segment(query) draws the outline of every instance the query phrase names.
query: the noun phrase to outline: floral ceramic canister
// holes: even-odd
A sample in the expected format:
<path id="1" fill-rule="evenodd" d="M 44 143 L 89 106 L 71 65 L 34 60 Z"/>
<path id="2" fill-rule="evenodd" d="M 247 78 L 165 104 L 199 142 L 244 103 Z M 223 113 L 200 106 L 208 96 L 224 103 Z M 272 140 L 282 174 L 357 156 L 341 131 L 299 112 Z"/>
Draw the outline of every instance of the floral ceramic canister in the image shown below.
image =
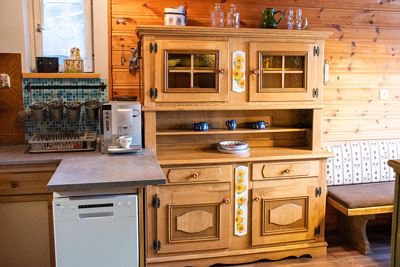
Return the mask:
<path id="1" fill-rule="evenodd" d="M 245 91 L 246 83 L 246 55 L 244 51 L 234 51 L 233 54 L 232 61 L 233 59 L 232 66 L 232 90 L 237 93 L 240 93 Z"/>
<path id="2" fill-rule="evenodd" d="M 79 48 L 73 47 L 75 48 L 71 48 L 70 53 L 70 58 L 64 60 L 64 72 L 67 73 L 80 73 L 84 72 L 84 67 L 83 60 L 80 56 L 80 52 Z"/>
<path id="3" fill-rule="evenodd" d="M 239 166 L 235 168 L 235 226 L 234 228 L 236 236 L 243 236 L 247 234 L 247 227 L 248 205 L 248 166 Z"/>

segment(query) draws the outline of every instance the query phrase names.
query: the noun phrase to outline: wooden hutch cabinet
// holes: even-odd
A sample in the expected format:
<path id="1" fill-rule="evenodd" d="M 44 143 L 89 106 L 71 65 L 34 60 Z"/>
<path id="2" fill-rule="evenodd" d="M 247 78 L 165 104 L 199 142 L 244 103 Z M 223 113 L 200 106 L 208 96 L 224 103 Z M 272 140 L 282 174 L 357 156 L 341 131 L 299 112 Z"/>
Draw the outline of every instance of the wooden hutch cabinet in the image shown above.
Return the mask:
<path id="1" fill-rule="evenodd" d="M 145 140 L 146 148 L 154 149 L 168 181 L 166 185 L 146 187 L 146 261 L 148 266 L 209 266 L 217 263 L 230 264 L 250 262 L 262 259 L 280 259 L 285 257 L 306 255 L 326 256 L 326 244 L 324 237 L 325 198 L 326 194 L 325 171 L 326 158 L 331 155 L 322 150 L 320 142 L 322 98 L 322 78 L 324 55 L 324 40 L 329 36 L 329 32 L 252 29 L 220 29 L 200 27 L 137 26 L 137 33 L 143 49 L 143 93 Z M 247 154 L 226 154 L 217 151 L 216 143 L 224 140 L 240 140 L 249 142 L 250 150 Z M 191 125 L 196 122 L 208 122 L 209 131 L 194 131 Z M 262 121 L 270 125 L 265 129 L 250 129 L 248 123 Z M 233 131 L 226 128 L 225 121 L 236 119 L 237 128 Z"/>

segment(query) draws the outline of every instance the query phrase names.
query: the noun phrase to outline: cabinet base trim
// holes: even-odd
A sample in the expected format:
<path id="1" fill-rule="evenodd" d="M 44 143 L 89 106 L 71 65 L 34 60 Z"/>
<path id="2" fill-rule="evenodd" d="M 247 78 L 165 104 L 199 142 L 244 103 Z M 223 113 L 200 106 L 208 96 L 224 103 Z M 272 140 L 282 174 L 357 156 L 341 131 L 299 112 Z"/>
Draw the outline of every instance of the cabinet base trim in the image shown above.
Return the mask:
<path id="1" fill-rule="evenodd" d="M 159 266 L 168 266 L 172 263 L 181 262 L 185 265 L 196 266 L 207 266 L 218 263 L 223 264 L 234 264 L 251 262 L 263 259 L 277 260 L 292 256 L 299 257 L 303 255 L 310 255 L 313 257 L 322 257 L 326 256 L 327 242 L 313 242 L 311 243 L 305 243 L 279 246 L 246 250 L 242 250 L 223 252 L 197 254 L 174 256 L 151 258 L 147 258 L 147 266 L 152 266 L 152 264 Z M 159 265 L 163 263 L 166 265 Z"/>

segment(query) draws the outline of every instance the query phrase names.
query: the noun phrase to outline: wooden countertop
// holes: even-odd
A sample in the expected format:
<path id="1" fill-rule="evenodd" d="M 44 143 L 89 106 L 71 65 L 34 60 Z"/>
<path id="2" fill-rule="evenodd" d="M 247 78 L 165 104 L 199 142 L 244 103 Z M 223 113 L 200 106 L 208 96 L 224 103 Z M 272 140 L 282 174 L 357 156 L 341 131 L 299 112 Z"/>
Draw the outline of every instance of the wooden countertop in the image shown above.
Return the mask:
<path id="1" fill-rule="evenodd" d="M 166 181 L 155 155 L 150 150 L 144 150 L 140 153 L 136 154 L 120 154 L 116 155 L 106 154 L 102 154 L 98 151 L 86 152 L 52 153 L 31 154 L 26 152 L 28 146 L 0 146 L 0 165 L 29 164 L 52 163 L 59 163 L 58 167 L 48 184 L 50 190 L 56 192 L 94 190 L 106 190 L 114 188 L 128 187 L 142 187 L 147 185 L 164 184 Z"/>
<path id="2" fill-rule="evenodd" d="M 324 150 L 313 151 L 308 149 L 302 148 L 270 147 L 251 147 L 248 154 L 228 154 L 219 152 L 215 149 L 175 149 L 165 150 L 159 149 L 157 152 L 157 158 L 161 165 L 197 164 L 229 163 L 242 162 L 273 161 L 280 160 L 318 159 L 319 158 L 328 158 L 333 156 L 331 153 Z"/>

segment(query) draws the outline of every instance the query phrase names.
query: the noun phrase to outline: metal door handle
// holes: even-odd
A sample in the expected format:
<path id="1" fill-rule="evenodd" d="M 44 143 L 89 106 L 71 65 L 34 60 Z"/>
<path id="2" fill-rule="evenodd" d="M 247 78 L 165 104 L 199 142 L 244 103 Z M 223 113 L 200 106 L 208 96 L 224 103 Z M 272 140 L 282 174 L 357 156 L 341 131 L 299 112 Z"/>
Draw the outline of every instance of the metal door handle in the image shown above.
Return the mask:
<path id="1" fill-rule="evenodd" d="M 223 202 L 225 204 L 230 204 L 231 202 L 230 198 L 226 197 L 224 197 Z"/>
<path id="2" fill-rule="evenodd" d="M 260 73 L 260 71 L 258 70 L 253 70 L 251 73 L 254 75 L 259 75 Z"/>

